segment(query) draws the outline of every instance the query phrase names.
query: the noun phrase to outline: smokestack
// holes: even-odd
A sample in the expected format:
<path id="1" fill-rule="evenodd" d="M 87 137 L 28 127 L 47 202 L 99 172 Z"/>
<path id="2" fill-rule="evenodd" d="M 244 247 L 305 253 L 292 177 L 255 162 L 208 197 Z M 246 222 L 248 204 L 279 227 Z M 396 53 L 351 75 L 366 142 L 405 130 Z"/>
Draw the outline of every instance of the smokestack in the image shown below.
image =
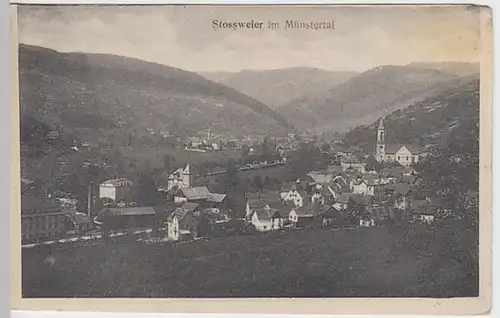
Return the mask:
<path id="1" fill-rule="evenodd" d="M 88 191 L 88 208 L 87 213 L 89 217 L 91 217 L 92 205 L 92 188 L 93 182 L 91 181 L 89 182 Z"/>

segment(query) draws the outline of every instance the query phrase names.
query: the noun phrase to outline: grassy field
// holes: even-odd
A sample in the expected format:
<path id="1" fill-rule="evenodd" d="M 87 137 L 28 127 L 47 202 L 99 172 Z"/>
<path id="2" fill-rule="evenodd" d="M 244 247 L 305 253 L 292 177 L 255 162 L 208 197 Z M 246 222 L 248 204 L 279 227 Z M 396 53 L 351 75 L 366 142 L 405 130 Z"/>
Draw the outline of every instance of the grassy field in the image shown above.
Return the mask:
<path id="1" fill-rule="evenodd" d="M 440 254 L 438 258 L 432 255 L 433 236 L 429 236 L 415 245 L 405 243 L 405 234 L 380 227 L 364 229 L 340 230 L 307 230 L 263 235 L 226 237 L 203 241 L 175 244 L 152 245 L 113 243 L 82 246 L 60 247 L 44 246 L 37 249 L 23 249 L 23 297 L 350 297 L 432 297 L 471 296 L 477 294 L 477 279 L 467 280 L 471 273 L 453 259 L 452 255 Z M 47 265 L 46 258 L 53 259 L 52 265 Z"/>

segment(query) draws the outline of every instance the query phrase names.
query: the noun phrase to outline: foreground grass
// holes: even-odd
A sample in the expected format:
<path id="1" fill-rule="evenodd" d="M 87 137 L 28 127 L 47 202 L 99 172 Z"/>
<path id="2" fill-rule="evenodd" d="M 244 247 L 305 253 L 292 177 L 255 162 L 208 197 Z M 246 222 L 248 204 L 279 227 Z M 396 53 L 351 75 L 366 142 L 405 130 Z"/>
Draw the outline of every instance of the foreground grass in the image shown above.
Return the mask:
<path id="1" fill-rule="evenodd" d="M 467 271 L 453 260 L 453 255 L 439 255 L 439 262 L 432 254 L 433 237 L 424 238 L 417 246 L 405 244 L 402 240 L 404 233 L 390 232 L 386 227 L 337 231 L 324 229 L 271 234 L 259 236 L 242 236 L 218 238 L 213 240 L 178 244 L 150 245 L 114 243 L 84 246 L 60 247 L 44 246 L 23 251 L 23 297 L 350 297 L 435 297 L 472 296 L 477 294 L 477 284 L 462 285 Z M 53 260 L 51 266 L 45 261 L 48 257 Z"/>

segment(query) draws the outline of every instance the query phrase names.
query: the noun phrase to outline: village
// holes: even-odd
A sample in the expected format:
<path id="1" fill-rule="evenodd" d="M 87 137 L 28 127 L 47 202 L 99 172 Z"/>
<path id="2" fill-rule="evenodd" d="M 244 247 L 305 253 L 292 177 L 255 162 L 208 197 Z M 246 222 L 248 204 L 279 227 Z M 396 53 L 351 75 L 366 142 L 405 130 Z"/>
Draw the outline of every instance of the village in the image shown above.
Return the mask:
<path id="1" fill-rule="evenodd" d="M 371 154 L 360 155 L 349 150 L 336 151 L 334 146 L 329 151 L 335 160 L 323 168 L 310 170 L 292 180 L 281 180 L 274 178 L 274 186 L 267 186 L 271 179 L 266 174 L 267 169 L 285 167 L 290 159 L 291 147 L 277 146 L 270 160 L 254 160 L 235 168 L 233 172 L 221 169 L 214 172 L 201 174 L 188 164 L 167 174 L 157 182 L 154 196 L 161 198 L 153 204 L 145 206 L 137 203 L 135 184 L 126 178 L 118 177 L 100 183 L 96 195 L 89 188 L 88 212 L 76 211 L 76 200 L 51 196 L 28 200 L 23 197 L 22 214 L 22 238 L 25 245 L 62 240 L 68 237 L 91 237 L 99 238 L 128 233 L 148 233 L 137 239 L 150 243 L 188 241 L 219 236 L 328 227 L 337 228 L 367 227 L 389 225 L 395 222 L 416 222 L 433 223 L 436 213 L 436 204 L 426 197 L 419 194 L 418 187 L 422 180 L 413 166 L 425 156 L 425 152 L 412 145 L 386 145 L 384 125 L 381 118 L 377 131 L 375 151 Z M 217 180 L 227 183 L 227 176 L 232 173 L 241 174 L 252 170 L 259 171 L 266 179 L 250 180 L 256 186 L 243 190 L 243 199 L 235 203 L 230 194 L 210 189 Z M 97 198 L 104 204 L 97 212 L 93 204 Z M 30 188 L 30 180 L 22 179 L 23 189 Z M 249 157 L 255 151 L 252 146 L 248 152 Z M 191 143 L 190 147 L 198 146 Z"/>

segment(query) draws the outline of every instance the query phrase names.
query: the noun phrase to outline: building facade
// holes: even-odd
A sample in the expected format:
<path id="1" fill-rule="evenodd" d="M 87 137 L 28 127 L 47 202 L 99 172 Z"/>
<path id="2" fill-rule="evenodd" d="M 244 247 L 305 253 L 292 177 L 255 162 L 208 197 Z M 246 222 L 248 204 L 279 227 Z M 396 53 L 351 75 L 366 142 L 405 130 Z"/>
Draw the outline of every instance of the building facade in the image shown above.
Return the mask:
<path id="1" fill-rule="evenodd" d="M 377 139 L 376 146 L 375 157 L 378 162 L 397 162 L 404 166 L 409 166 L 414 164 L 418 162 L 420 158 L 420 153 L 417 147 L 408 145 L 386 145 L 385 132 L 384 124 L 383 123 L 383 119 L 381 119 L 377 131 Z"/>
<path id="2" fill-rule="evenodd" d="M 22 242 L 33 242 L 54 239 L 62 237 L 72 228 L 70 219 L 67 217 L 65 212 L 57 201 L 46 198 L 35 199 L 24 196 L 22 198 L 21 211 L 21 222 Z"/>
<path id="3" fill-rule="evenodd" d="M 132 181 L 122 178 L 108 180 L 104 182 L 99 185 L 99 198 L 111 200 L 113 202 L 118 202 L 122 201 L 129 202 L 133 200 L 134 192 L 134 186 Z"/>

